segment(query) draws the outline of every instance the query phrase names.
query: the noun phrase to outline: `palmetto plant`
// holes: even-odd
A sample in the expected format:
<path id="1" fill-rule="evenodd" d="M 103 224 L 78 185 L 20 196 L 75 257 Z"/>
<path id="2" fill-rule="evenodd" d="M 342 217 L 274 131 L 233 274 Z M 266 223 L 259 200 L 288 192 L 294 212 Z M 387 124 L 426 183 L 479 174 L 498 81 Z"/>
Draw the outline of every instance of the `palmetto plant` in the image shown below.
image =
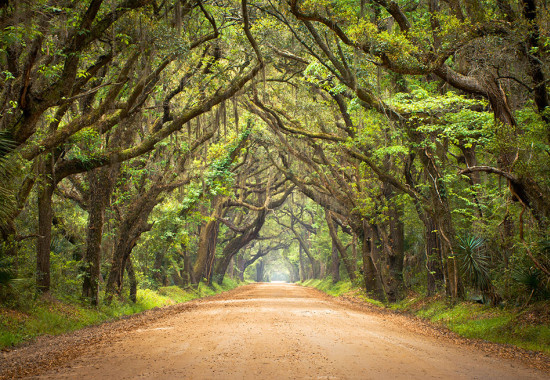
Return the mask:
<path id="1" fill-rule="evenodd" d="M 12 280 L 15 278 L 12 267 L 11 263 L 5 258 L 0 258 L 0 288 L 3 286 L 7 286 L 10 282 Z"/>
<path id="2" fill-rule="evenodd" d="M 10 165 L 10 161 L 8 158 L 8 154 L 13 151 L 15 145 L 10 135 L 6 132 L 0 132 L 0 229 L 4 229 L 7 221 L 12 214 L 15 208 L 15 197 L 11 187 L 13 176 L 13 165 Z"/>
<path id="3" fill-rule="evenodd" d="M 11 186 L 13 175 L 13 165 L 10 165 L 8 154 L 14 149 L 15 145 L 9 134 L 5 132 L 0 132 L 0 232 L 4 232 L 8 221 L 11 216 L 16 206 L 15 199 Z M 11 284 L 15 277 L 11 261 L 7 258 L 3 256 L 2 246 L 0 246 L 0 302 L 4 297 Z"/>
<path id="4" fill-rule="evenodd" d="M 546 299 L 550 298 L 550 279 L 543 272 L 543 271 L 529 263 L 530 264 L 521 263 L 516 269 L 512 271 L 512 276 L 513 280 L 522 285 L 530 293 L 530 298 L 533 297 L 541 299 Z M 542 263 L 543 266 L 550 261 L 550 240 L 543 240 L 538 243 L 540 252 L 539 259 Z"/>
<path id="5" fill-rule="evenodd" d="M 484 292 L 488 291 L 491 287 L 491 281 L 489 275 L 489 258 L 485 251 L 485 240 L 482 238 L 471 236 L 459 238 L 459 244 L 458 256 L 460 263 L 462 272 L 472 285 L 478 289 Z"/>
<path id="6" fill-rule="evenodd" d="M 534 267 L 523 266 L 518 268 L 512 272 L 512 278 L 517 282 L 521 284 L 526 287 L 528 291 L 532 292 L 536 292 L 541 286 L 542 278 L 541 271 Z"/>

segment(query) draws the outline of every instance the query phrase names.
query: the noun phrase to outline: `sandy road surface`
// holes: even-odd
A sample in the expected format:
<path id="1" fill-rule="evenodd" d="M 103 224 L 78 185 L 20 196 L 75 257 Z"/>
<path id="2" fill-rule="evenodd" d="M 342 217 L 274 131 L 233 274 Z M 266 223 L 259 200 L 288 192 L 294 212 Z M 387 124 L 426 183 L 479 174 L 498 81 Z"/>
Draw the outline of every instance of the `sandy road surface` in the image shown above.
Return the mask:
<path id="1" fill-rule="evenodd" d="M 544 379 L 550 377 L 547 373 L 527 367 L 518 362 L 495 357 L 477 349 L 453 344 L 449 339 L 411 331 L 403 321 L 406 317 L 361 311 L 334 301 L 315 290 L 287 284 L 253 284 L 238 289 L 223 296 L 201 302 L 196 306 L 98 341 L 91 346 L 91 350 L 57 368 L 41 374 L 39 378 L 50 379 L 284 379 L 524 379 Z"/>

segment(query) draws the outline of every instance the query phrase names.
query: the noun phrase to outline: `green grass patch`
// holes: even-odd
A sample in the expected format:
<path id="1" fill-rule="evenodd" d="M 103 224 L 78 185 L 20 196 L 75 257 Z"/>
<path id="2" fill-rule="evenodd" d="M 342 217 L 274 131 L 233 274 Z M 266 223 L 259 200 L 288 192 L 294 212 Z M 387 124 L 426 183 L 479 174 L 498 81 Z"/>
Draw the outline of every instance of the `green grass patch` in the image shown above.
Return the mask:
<path id="1" fill-rule="evenodd" d="M 379 301 L 370 298 L 365 295 L 361 292 L 359 288 L 355 287 L 350 280 L 340 281 L 334 284 L 333 285 L 332 278 L 328 277 L 324 279 L 313 279 L 307 280 L 303 282 L 297 283 L 303 286 L 315 288 L 335 297 L 345 295 L 353 295 L 353 297 L 358 298 L 366 302 L 379 306 L 384 307 L 384 304 Z"/>
<path id="2" fill-rule="evenodd" d="M 426 298 L 418 297 L 404 300 L 391 306 L 394 309 L 407 311 L 434 323 L 448 328 L 459 335 L 468 338 L 481 339 L 493 342 L 509 344 L 531 350 L 544 352 L 550 355 L 550 326 L 547 319 L 536 315 L 541 313 L 548 315 L 550 305 L 535 304 L 523 309 L 494 307 L 471 302 L 462 302 L 451 304 L 440 298 Z"/>
<path id="3" fill-rule="evenodd" d="M 17 345 L 41 335 L 56 335 L 108 321 L 115 320 L 123 316 L 137 313 L 158 307 L 168 306 L 211 295 L 235 288 L 241 284 L 231 279 L 225 279 L 222 285 L 215 284 L 211 287 L 202 283 L 195 289 L 190 288 L 185 290 L 176 286 L 162 287 L 157 291 L 149 289 L 138 289 L 136 304 L 114 300 L 109 306 L 103 305 L 96 308 L 92 308 L 73 303 L 69 303 L 46 297 L 31 302 L 27 302 L 24 310 L 19 310 L 0 307 L 0 349 Z"/>
<path id="4" fill-rule="evenodd" d="M 330 295 L 335 296 L 339 296 L 346 293 L 350 292 L 352 289 L 352 285 L 350 281 L 340 281 L 333 285 L 332 280 L 330 277 L 321 280 L 319 279 L 306 280 L 300 285 L 316 288 Z"/>

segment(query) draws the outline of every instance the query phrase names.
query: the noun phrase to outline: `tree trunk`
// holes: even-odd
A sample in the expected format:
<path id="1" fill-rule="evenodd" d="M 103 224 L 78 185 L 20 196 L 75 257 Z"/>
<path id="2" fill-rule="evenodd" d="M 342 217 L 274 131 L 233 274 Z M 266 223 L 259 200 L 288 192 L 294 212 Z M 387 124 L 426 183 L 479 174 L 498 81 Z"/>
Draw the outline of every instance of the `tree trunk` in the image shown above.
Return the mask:
<path id="1" fill-rule="evenodd" d="M 320 263 L 314 258 L 309 249 L 307 242 L 301 234 L 293 229 L 294 234 L 307 257 L 310 262 L 311 266 L 312 277 L 310 278 L 316 278 L 314 279 L 320 278 Z"/>
<path id="2" fill-rule="evenodd" d="M 375 245 L 375 242 L 373 242 L 372 237 L 366 237 L 372 235 L 370 229 L 364 221 L 364 228 L 362 249 L 363 269 L 363 273 L 365 288 L 367 294 L 372 294 L 376 297 L 378 296 L 377 275 L 376 268 L 373 261 L 372 255 L 373 245 Z"/>
<path id="3" fill-rule="evenodd" d="M 537 6 L 535 0 L 522 0 L 523 4 L 523 14 L 529 25 L 528 45 L 526 49 L 529 51 L 528 58 L 530 73 L 534 86 L 533 91 L 535 103 L 541 117 L 546 124 L 547 136 L 548 141 L 550 144 L 550 113 L 548 113 L 549 99 L 545 74 L 543 69 L 544 65 L 541 52 L 545 51 L 544 43 L 541 39 L 539 26 L 537 18 Z M 544 6 L 540 5 L 541 9 Z"/>
<path id="4" fill-rule="evenodd" d="M 357 250 L 358 243 L 357 234 L 354 232 L 352 232 L 352 243 L 351 247 L 352 253 L 352 269 L 354 274 L 354 278 L 357 276 L 355 276 L 357 269 L 357 263 L 358 259 Z"/>
<path id="5" fill-rule="evenodd" d="M 106 288 L 105 303 L 110 304 L 114 295 L 122 296 L 121 294 L 123 283 L 123 275 L 128 255 L 129 245 L 130 236 L 129 238 L 129 233 L 120 233 L 119 231 L 117 240 L 113 254 L 113 257 L 111 261 L 111 267 L 107 281 Z"/>
<path id="6" fill-rule="evenodd" d="M 298 282 L 300 278 L 299 275 L 299 267 L 298 265 L 291 262 L 287 256 L 283 255 L 282 256 L 286 266 L 289 271 L 289 282 L 292 283 Z"/>
<path id="7" fill-rule="evenodd" d="M 404 240 L 404 224 L 403 219 L 404 213 L 403 206 L 392 204 L 389 210 L 389 215 L 390 219 L 389 226 L 389 242 L 390 249 L 387 256 L 389 275 L 389 282 L 388 297 L 390 302 L 396 301 L 399 297 L 403 287 Z"/>
<path id="8" fill-rule="evenodd" d="M 54 188 L 52 155 L 50 153 L 40 158 L 39 170 L 42 178 L 42 182 L 38 188 L 38 236 L 36 248 L 37 250 L 37 265 L 36 282 L 38 292 L 43 293 L 49 292 L 51 283 L 50 278 L 50 252 L 52 224 L 52 197 Z"/>
<path id="9" fill-rule="evenodd" d="M 241 254 L 237 256 L 237 266 L 239 279 L 240 281 L 244 281 L 245 263 L 245 261 L 244 254 Z"/>
<path id="10" fill-rule="evenodd" d="M 331 238 L 333 247 L 337 249 L 343 262 L 350 279 L 352 282 L 355 278 L 355 272 L 352 264 L 347 254 L 346 249 L 341 242 L 338 236 L 337 232 L 337 228 L 334 224 L 331 212 L 325 209 L 325 217 Z"/>
<path id="11" fill-rule="evenodd" d="M 182 276 L 183 280 L 183 285 L 186 286 L 190 284 L 194 284 L 195 282 L 193 278 L 192 277 L 193 272 L 192 269 L 191 260 L 188 252 L 188 248 L 186 244 L 181 245 L 182 249 L 181 254 L 183 257 L 183 262 L 184 264 Z"/>
<path id="12" fill-rule="evenodd" d="M 302 247 L 299 243 L 299 267 L 300 281 L 302 282 L 306 280 L 307 280 L 307 274 L 305 270 L 304 260 L 303 256 Z"/>
<path id="13" fill-rule="evenodd" d="M 422 202 L 418 199 L 414 199 L 414 204 L 418 217 L 424 225 L 425 255 L 425 261 L 427 273 L 427 295 L 430 296 L 437 293 L 441 284 L 446 284 L 445 274 L 443 270 L 443 264 L 441 260 L 441 242 L 434 219 L 429 215 L 427 211 L 430 207 L 431 202 L 427 200 Z M 414 167 L 412 163 L 415 156 L 410 154 L 406 164 L 405 177 L 408 185 L 412 188 L 416 187 L 412 171 Z M 419 136 L 411 134 L 414 139 Z"/>
<path id="14" fill-rule="evenodd" d="M 428 159 L 428 155 L 425 151 L 421 156 L 428 175 L 433 179 L 430 183 L 430 196 L 432 203 L 432 217 L 434 220 L 438 234 L 441 238 L 441 244 L 440 255 L 443 269 L 445 273 L 446 294 L 452 298 L 460 298 L 463 294 L 462 282 L 458 270 L 458 265 L 454 250 L 457 248 L 455 233 L 450 208 L 447 197 L 446 189 L 439 173 L 432 159 Z"/>
<path id="15" fill-rule="evenodd" d="M 202 223 L 200 233 L 197 254 L 197 258 L 193 267 L 193 278 L 197 284 L 206 274 L 207 265 L 209 264 L 209 259 L 213 248 L 215 249 L 216 242 L 214 241 L 217 237 L 217 232 L 219 228 L 219 223 L 218 218 L 221 214 L 223 199 L 217 195 L 212 201 L 213 210 L 208 221 Z"/>
<path id="16" fill-rule="evenodd" d="M 181 254 L 177 254 L 175 257 L 175 262 L 177 266 L 176 271 L 175 269 L 172 273 L 171 271 L 171 276 L 172 282 L 175 286 L 182 287 L 186 285 L 184 282 L 184 278 L 183 276 L 185 275 L 184 271 L 179 269 L 180 268 L 184 265 L 184 258 Z"/>
<path id="17" fill-rule="evenodd" d="M 128 257 L 127 261 L 126 262 L 126 269 L 128 276 L 129 283 L 130 287 L 129 292 L 129 296 L 130 300 L 134 303 L 136 303 L 137 299 L 137 282 L 133 265 L 132 260 Z"/>
<path id="18" fill-rule="evenodd" d="M 224 248 L 222 252 L 222 257 L 217 261 L 215 272 L 217 277 L 217 281 L 220 285 L 223 281 L 223 278 L 232 258 L 244 247 L 252 241 L 257 238 L 259 233 L 265 222 L 265 218 L 267 214 L 266 210 L 261 210 L 252 224 L 250 224 L 245 231 L 231 239 Z"/>
<path id="19" fill-rule="evenodd" d="M 147 218 L 155 206 L 159 202 L 158 196 L 162 191 L 161 187 L 153 186 L 144 194 L 138 195 L 138 199 L 131 203 L 122 220 L 120 221 L 111 263 L 111 267 L 106 286 L 106 290 L 105 303 L 108 304 L 112 301 L 112 297 L 116 294 L 120 296 L 122 291 L 124 270 L 132 250 L 137 243 L 142 233 L 151 229 L 152 225 L 147 223 Z"/>
<path id="20" fill-rule="evenodd" d="M 263 260 L 259 260 L 256 264 L 256 282 L 263 282 L 265 274 L 264 275 L 265 264 Z"/>
<path id="21" fill-rule="evenodd" d="M 500 141 L 498 156 L 498 165 L 503 172 L 510 173 L 516 160 L 517 146 L 512 143 L 517 137 L 519 132 L 505 93 L 494 76 L 486 72 L 483 79 L 461 76 L 445 65 L 436 69 L 435 73 L 448 83 L 468 93 L 487 96 L 497 122 L 501 123 L 496 130 L 496 139 Z M 531 176 L 519 177 L 515 182 L 508 179 L 510 190 L 514 200 L 520 201 L 524 205 L 530 209 L 542 230 L 546 230 L 550 216 L 550 198 L 537 182 Z"/>
<path id="22" fill-rule="evenodd" d="M 163 272 L 164 250 L 165 249 L 159 249 L 161 250 L 157 250 L 155 254 L 155 258 L 153 266 L 153 272 L 152 276 L 154 280 L 158 285 L 159 286 L 165 286 L 165 279 L 164 281 L 165 276 Z"/>
<path id="23" fill-rule="evenodd" d="M 214 273 L 214 264 L 216 256 L 216 250 L 217 242 L 219 231 L 219 221 L 213 230 L 213 234 L 208 241 L 208 255 L 206 268 L 206 272 L 205 276 L 208 284 L 212 286 L 212 282 Z M 219 279 L 219 284 L 223 283 L 223 275 L 226 271 L 224 270 Z"/>
<path id="24" fill-rule="evenodd" d="M 380 237 L 378 233 L 378 227 L 375 225 L 371 225 L 370 228 L 371 235 L 370 254 L 372 269 L 371 268 L 376 284 L 375 292 L 374 294 L 377 299 L 382 300 L 387 299 L 387 294 L 386 290 L 385 283 L 382 271 L 382 264 L 380 248 L 382 244 Z"/>
<path id="25" fill-rule="evenodd" d="M 441 249 L 441 244 L 437 233 L 435 224 L 431 218 L 421 218 L 425 225 L 425 247 L 427 279 L 427 296 L 431 296 L 437 293 L 441 284 L 445 282 L 445 277 L 442 270 L 441 255 L 440 253 Z"/>
<path id="26" fill-rule="evenodd" d="M 338 249 L 333 239 L 332 244 L 331 261 L 331 265 L 332 283 L 335 284 L 340 281 L 340 259 L 338 251 Z"/>
<path id="27" fill-rule="evenodd" d="M 103 234 L 104 218 L 105 210 L 108 204 L 112 189 L 111 170 L 108 166 L 87 172 L 90 191 L 88 199 L 88 226 L 86 244 L 86 250 L 83 259 L 83 278 L 82 297 L 94 306 L 98 305 L 100 267 L 101 261 L 101 246 Z"/>
<path id="28" fill-rule="evenodd" d="M 234 277 L 234 270 L 235 264 L 234 260 L 235 256 L 233 256 L 230 261 L 227 269 L 226 272 L 229 277 L 229 278 L 233 279 Z"/>

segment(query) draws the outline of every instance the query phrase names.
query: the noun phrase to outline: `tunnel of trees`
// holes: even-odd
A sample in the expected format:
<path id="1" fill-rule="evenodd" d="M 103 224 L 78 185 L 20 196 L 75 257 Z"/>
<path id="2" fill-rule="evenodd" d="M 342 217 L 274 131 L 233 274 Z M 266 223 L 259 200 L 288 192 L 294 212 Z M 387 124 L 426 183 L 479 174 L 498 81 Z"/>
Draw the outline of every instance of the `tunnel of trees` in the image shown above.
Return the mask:
<path id="1" fill-rule="evenodd" d="M 282 280 L 295 281 L 331 276 L 333 281 L 350 280 L 381 301 L 397 301 L 410 291 L 459 299 L 475 294 L 488 302 L 526 302 L 550 297 L 550 107 L 550 14 L 546 0 L 72 0 L 1 0 L 0 11 L 0 298 L 7 299 L 13 291 L 75 296 L 92 305 L 118 298 L 135 300 L 137 288 L 222 282 L 225 276 L 256 281 Z"/>

